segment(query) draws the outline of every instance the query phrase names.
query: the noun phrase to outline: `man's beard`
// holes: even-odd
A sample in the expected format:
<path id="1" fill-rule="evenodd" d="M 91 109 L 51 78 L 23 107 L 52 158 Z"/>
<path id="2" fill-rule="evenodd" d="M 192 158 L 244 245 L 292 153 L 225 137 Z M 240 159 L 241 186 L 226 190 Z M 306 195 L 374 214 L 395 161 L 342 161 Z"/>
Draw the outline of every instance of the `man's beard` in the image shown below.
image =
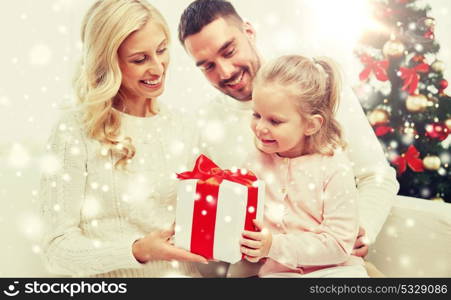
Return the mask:
<path id="1" fill-rule="evenodd" d="M 242 100 L 250 100 L 251 98 L 252 88 L 250 91 L 250 95 L 241 95 L 240 91 L 230 91 L 229 88 L 228 84 L 235 81 L 236 80 L 240 77 L 243 79 L 247 72 L 250 78 L 252 78 L 250 71 L 250 68 L 246 66 L 242 66 L 244 67 L 240 67 L 240 70 L 234 73 L 229 79 L 223 80 L 219 83 L 219 86 L 220 90 L 229 96 L 236 99 L 237 100 L 241 101 Z M 244 86 L 243 89 L 247 89 L 247 86 Z"/>
<path id="2" fill-rule="evenodd" d="M 249 42 L 249 46 L 251 47 L 255 60 L 251 61 L 250 66 L 241 66 L 239 71 L 236 72 L 228 79 L 220 81 L 218 87 L 222 92 L 235 99 L 241 101 L 252 100 L 252 83 L 257 73 L 261 66 L 260 58 L 254 46 Z M 248 84 L 250 85 L 249 93 L 248 95 L 244 95 L 240 97 L 233 95 L 233 91 L 229 91 L 227 84 L 236 80 L 240 76 L 244 77 L 247 73 L 249 75 L 250 81 Z M 245 89 L 247 87 L 247 86 L 243 88 Z"/>

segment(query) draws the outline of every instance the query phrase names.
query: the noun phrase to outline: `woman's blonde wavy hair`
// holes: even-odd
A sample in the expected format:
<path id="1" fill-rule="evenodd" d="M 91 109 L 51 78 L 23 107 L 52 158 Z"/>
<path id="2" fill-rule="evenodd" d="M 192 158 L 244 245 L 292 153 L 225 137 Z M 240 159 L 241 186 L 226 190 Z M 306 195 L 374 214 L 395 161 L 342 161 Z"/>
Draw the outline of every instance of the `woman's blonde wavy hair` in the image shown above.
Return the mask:
<path id="1" fill-rule="evenodd" d="M 74 80 L 74 87 L 78 103 L 82 113 L 87 136 L 99 141 L 106 149 L 119 156 L 115 167 L 124 166 L 135 154 L 135 148 L 130 137 L 120 137 L 121 117 L 119 112 L 113 109 L 113 105 L 117 105 L 124 101 L 121 91 L 122 74 L 119 65 L 118 50 L 123 41 L 132 33 L 142 28 L 149 22 L 155 22 L 161 26 L 169 41 L 170 36 L 167 24 L 163 17 L 158 10 L 144 0 L 98 0 L 89 9 L 82 22 L 81 35 L 83 46 L 82 58 Z M 149 105 L 152 112 L 152 100 Z M 105 154 L 109 152 L 101 151 Z"/>
<path id="2" fill-rule="evenodd" d="M 314 134 L 306 138 L 306 153 L 310 154 L 317 153 L 325 155 L 333 155 L 334 150 L 339 148 L 343 149 L 347 146 L 343 139 L 341 127 L 335 118 L 335 113 L 340 100 L 341 88 L 341 79 L 340 72 L 337 65 L 332 59 L 325 57 L 321 57 L 312 59 L 298 55 L 287 55 L 276 59 L 262 66 L 258 72 L 254 80 L 254 89 L 263 84 L 266 85 L 270 83 L 277 84 L 286 87 L 288 92 L 294 96 L 301 116 L 304 120 L 308 120 L 309 116 L 317 114 L 323 117 L 323 123 L 320 129 Z"/>

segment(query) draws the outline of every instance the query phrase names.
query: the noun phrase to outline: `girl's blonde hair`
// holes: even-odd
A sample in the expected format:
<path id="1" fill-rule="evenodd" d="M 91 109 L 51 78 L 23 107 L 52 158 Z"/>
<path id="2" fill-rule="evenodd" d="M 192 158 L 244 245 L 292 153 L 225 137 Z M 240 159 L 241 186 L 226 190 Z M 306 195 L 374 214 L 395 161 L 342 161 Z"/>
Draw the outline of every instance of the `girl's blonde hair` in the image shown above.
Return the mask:
<path id="1" fill-rule="evenodd" d="M 99 141 L 106 149 L 119 156 L 116 166 L 122 166 L 135 155 L 135 150 L 130 137 L 120 137 L 121 118 L 119 112 L 113 109 L 113 104 L 123 104 L 124 99 L 120 90 L 122 80 L 122 76 L 118 58 L 118 49 L 125 39 L 132 33 L 142 28 L 149 22 L 154 22 L 160 25 L 169 41 L 170 36 L 167 24 L 163 17 L 158 10 L 144 0 L 98 0 L 89 9 L 82 22 L 81 37 L 83 48 L 82 58 L 74 80 L 74 87 L 79 106 L 82 111 L 87 136 Z M 152 101 L 149 101 L 149 107 L 152 111 Z"/>
<path id="2" fill-rule="evenodd" d="M 266 84 L 270 83 L 277 84 L 287 87 L 287 91 L 295 97 L 301 117 L 306 120 L 311 116 L 316 114 L 322 116 L 323 123 L 320 129 L 314 134 L 306 138 L 306 154 L 319 153 L 325 155 L 332 155 L 335 149 L 341 148 L 345 148 L 346 145 L 343 139 L 341 127 L 334 117 L 335 113 L 340 100 L 341 88 L 341 77 L 338 67 L 334 61 L 329 58 L 321 57 L 312 59 L 298 55 L 287 55 L 274 60 L 262 66 L 258 72 L 254 80 L 254 88 L 261 84 Z"/>

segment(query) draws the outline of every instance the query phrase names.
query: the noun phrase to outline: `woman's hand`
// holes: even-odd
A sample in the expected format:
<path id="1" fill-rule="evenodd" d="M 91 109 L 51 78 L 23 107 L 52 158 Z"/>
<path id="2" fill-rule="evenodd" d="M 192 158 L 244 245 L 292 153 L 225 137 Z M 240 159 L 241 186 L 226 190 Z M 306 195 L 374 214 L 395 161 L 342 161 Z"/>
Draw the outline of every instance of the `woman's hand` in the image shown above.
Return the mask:
<path id="1" fill-rule="evenodd" d="M 259 231 L 258 232 L 248 231 L 243 231 L 243 237 L 240 242 L 241 246 L 241 252 L 245 255 L 245 259 L 251 262 L 257 262 L 261 259 L 267 257 L 272 243 L 272 235 L 267 228 L 263 228 L 262 223 L 257 221 L 258 220 L 253 220 L 255 225 Z"/>
<path id="2" fill-rule="evenodd" d="M 203 257 L 177 247 L 173 245 L 171 239 L 174 234 L 174 226 L 169 230 L 159 230 L 151 232 L 143 238 L 140 239 L 135 242 L 132 247 L 132 251 L 135 259 L 141 263 L 146 263 L 149 261 L 156 261 L 161 260 L 170 261 L 172 260 L 205 263 L 209 262 Z"/>

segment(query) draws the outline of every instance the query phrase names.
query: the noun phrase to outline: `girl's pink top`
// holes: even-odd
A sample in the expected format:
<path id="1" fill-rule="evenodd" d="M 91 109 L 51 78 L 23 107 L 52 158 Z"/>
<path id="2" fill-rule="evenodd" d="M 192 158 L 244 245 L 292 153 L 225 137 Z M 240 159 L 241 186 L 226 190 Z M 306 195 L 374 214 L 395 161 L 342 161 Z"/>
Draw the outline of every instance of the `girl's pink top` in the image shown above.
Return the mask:
<path id="1" fill-rule="evenodd" d="M 249 161 L 249 168 L 262 180 L 266 181 L 266 195 L 264 211 L 264 225 L 272 232 L 273 238 L 268 257 L 260 270 L 259 275 L 266 275 L 271 273 L 288 272 L 307 273 L 328 267 L 347 265 L 363 264 L 362 258 L 351 255 L 358 232 L 358 196 L 351 164 L 343 152 L 338 151 L 332 156 L 326 156 L 317 154 L 298 157 L 290 159 L 281 157 L 276 154 L 266 154 L 256 150 Z"/>

